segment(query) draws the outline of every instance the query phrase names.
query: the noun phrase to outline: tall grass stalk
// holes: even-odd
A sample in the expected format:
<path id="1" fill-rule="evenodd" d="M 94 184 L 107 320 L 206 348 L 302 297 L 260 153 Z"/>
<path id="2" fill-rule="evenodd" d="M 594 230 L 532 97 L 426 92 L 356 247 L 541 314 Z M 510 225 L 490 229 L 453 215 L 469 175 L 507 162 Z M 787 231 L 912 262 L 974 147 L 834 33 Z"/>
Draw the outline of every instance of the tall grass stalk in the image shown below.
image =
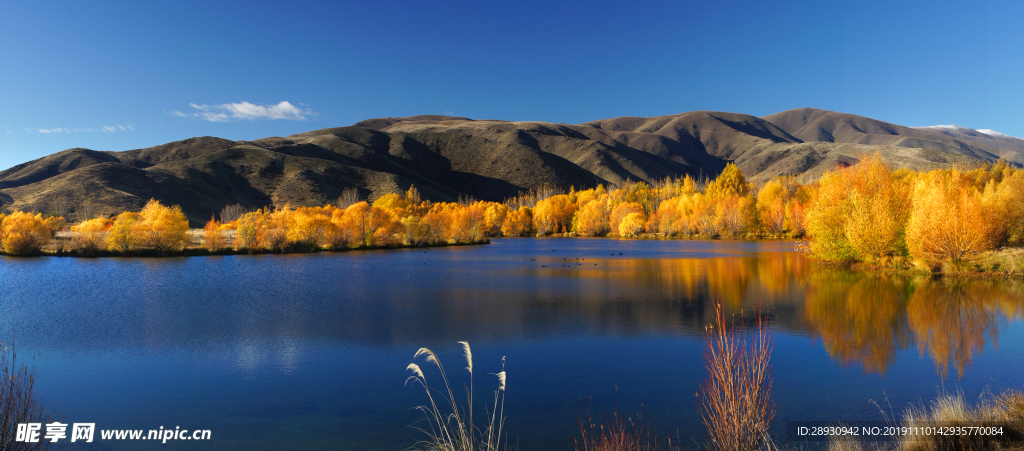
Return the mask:
<path id="1" fill-rule="evenodd" d="M 776 411 L 772 395 L 773 381 L 770 362 L 774 341 L 768 326 L 758 311 L 757 329 L 751 336 L 737 331 L 733 322 L 727 322 L 720 303 L 715 306 L 715 323 L 705 337 L 704 359 L 708 375 L 700 390 L 699 408 L 708 436 L 707 447 L 713 450 L 732 451 L 746 451 L 772 448 L 772 443 L 768 434 L 768 429 Z"/>
<path id="2" fill-rule="evenodd" d="M 672 445 L 671 440 L 667 440 L 665 445 L 660 444 L 657 432 L 651 425 L 649 420 L 643 413 L 639 413 L 634 417 L 623 418 L 619 413 L 617 407 L 610 415 L 606 412 L 596 421 L 589 415 L 589 405 L 576 418 L 580 436 L 574 439 L 575 451 L 678 451 L 679 448 Z"/>
<path id="3" fill-rule="evenodd" d="M 35 377 L 34 371 L 23 364 L 19 365 L 16 352 L 13 346 L 6 346 L 0 341 L 0 402 L 0 450 L 9 451 L 34 451 L 48 449 L 52 445 L 51 441 L 41 439 L 36 443 L 15 442 L 18 423 L 47 423 L 55 421 L 53 413 L 43 406 L 34 389 Z"/>
<path id="4" fill-rule="evenodd" d="M 473 366 L 471 349 L 467 342 L 459 342 L 463 349 L 463 354 L 470 377 L 470 383 L 465 389 L 467 405 L 462 407 L 456 399 L 442 364 L 435 353 L 427 348 L 420 348 L 413 357 L 414 360 L 423 356 L 426 363 L 435 365 L 440 373 L 442 384 L 437 387 L 429 385 L 421 367 L 415 363 L 410 363 L 406 369 L 413 372 L 406 382 L 420 385 L 426 393 L 429 404 L 415 407 L 424 414 L 425 426 L 412 426 L 427 435 L 426 439 L 415 444 L 412 448 L 427 451 L 495 451 L 507 448 L 507 438 L 503 437 L 505 418 L 503 413 L 506 376 L 504 369 L 504 356 L 502 360 L 502 371 L 495 374 L 498 380 L 498 388 L 494 393 L 494 403 L 489 413 L 487 422 L 483 429 L 478 428 L 473 421 Z"/>

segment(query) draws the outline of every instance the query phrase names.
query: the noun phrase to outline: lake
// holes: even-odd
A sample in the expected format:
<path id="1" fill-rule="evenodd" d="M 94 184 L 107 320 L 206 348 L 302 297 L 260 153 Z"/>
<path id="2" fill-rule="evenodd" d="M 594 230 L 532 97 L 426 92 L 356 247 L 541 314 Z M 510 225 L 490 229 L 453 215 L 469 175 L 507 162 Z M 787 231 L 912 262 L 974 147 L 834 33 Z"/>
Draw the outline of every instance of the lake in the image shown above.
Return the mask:
<path id="1" fill-rule="evenodd" d="M 821 267 L 803 258 L 792 241 L 671 241 L 555 238 L 551 239 L 498 239 L 481 246 L 310 254 L 173 258 L 0 258 L 0 339 L 16 342 L 21 360 L 35 359 L 37 388 L 67 422 L 96 422 L 96 429 L 210 429 L 209 442 L 101 441 L 67 449 L 313 449 L 402 450 L 423 437 L 409 426 L 422 417 L 412 408 L 428 401 L 420 387 L 404 386 L 415 350 L 426 346 L 438 353 L 458 393 L 467 380 L 458 340 L 472 345 L 478 413 L 497 387 L 496 372 L 507 370 L 506 431 L 521 450 L 572 450 L 577 416 L 588 403 L 592 414 L 617 408 L 622 415 L 644 411 L 659 432 L 691 448 L 705 440 L 694 396 L 705 374 L 702 364 L 703 336 L 718 302 L 741 324 L 754 322 L 759 306 L 769 318 L 776 343 L 772 359 L 777 412 L 772 435 L 784 442 L 786 421 L 885 420 L 874 401 L 889 413 L 960 389 L 972 401 L 985 392 L 1024 387 L 1024 284 L 1018 281 L 961 281 L 913 279 Z M 429 382 L 438 382 L 437 372 L 423 364 Z"/>

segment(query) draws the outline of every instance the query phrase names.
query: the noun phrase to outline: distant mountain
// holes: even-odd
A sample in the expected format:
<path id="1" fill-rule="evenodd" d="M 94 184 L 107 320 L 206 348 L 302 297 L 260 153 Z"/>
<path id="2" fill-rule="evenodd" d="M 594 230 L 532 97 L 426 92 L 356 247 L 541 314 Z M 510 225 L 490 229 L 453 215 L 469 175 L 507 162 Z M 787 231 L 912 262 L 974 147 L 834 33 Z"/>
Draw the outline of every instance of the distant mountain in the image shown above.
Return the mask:
<path id="1" fill-rule="evenodd" d="M 227 204 L 240 203 L 251 208 L 272 205 L 319 205 L 332 202 L 347 188 L 354 187 L 371 200 L 387 192 L 404 191 L 413 183 L 428 200 L 452 201 L 464 196 L 488 200 L 500 200 L 540 186 L 581 187 L 683 176 L 714 177 L 732 160 L 751 180 L 761 182 L 783 173 L 812 179 L 839 164 L 852 164 L 865 154 L 880 152 L 890 164 L 918 169 L 989 162 L 1002 158 L 1018 164 L 1024 163 L 1024 140 L 992 132 L 950 127 L 905 127 L 854 115 L 802 108 L 760 118 L 739 113 L 693 112 L 648 118 L 621 117 L 573 125 L 542 122 L 517 122 L 438 116 L 369 119 L 350 126 L 247 141 L 233 141 L 211 137 L 199 137 L 148 148 L 117 152 L 72 148 L 0 172 L 0 203 L 8 208 L 60 212 L 73 218 L 138 209 L 150 198 L 181 206 L 194 225 L 199 225 Z"/>

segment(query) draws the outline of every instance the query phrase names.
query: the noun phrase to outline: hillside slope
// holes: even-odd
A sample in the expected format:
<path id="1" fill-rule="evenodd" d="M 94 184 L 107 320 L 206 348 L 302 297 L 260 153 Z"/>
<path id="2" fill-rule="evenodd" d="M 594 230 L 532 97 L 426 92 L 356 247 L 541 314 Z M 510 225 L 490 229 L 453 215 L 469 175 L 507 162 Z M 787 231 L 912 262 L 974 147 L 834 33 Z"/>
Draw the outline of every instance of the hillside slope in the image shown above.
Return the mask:
<path id="1" fill-rule="evenodd" d="M 879 151 L 891 165 L 925 170 L 951 164 L 972 165 L 1003 158 L 1024 163 L 1024 140 L 969 130 L 909 128 L 852 115 L 801 108 L 761 118 L 743 114 L 699 111 L 651 118 L 622 117 L 577 124 L 480 120 L 443 116 L 369 119 L 350 126 L 317 130 L 289 136 L 240 141 L 201 136 L 154 147 L 117 152 L 73 148 L 0 171 L 0 204 L 7 208 L 61 213 L 72 219 L 139 209 L 150 197 L 181 206 L 194 225 L 199 225 L 227 204 L 239 203 L 252 208 L 273 205 L 320 205 L 334 201 L 347 188 L 357 188 L 363 197 L 371 199 L 415 185 L 428 200 L 451 201 L 464 197 L 498 201 L 526 190 L 552 185 L 563 189 L 683 176 L 713 177 L 733 160 L 752 181 L 761 182 L 783 173 L 814 178 L 839 164 L 854 164 L 860 156 Z"/>

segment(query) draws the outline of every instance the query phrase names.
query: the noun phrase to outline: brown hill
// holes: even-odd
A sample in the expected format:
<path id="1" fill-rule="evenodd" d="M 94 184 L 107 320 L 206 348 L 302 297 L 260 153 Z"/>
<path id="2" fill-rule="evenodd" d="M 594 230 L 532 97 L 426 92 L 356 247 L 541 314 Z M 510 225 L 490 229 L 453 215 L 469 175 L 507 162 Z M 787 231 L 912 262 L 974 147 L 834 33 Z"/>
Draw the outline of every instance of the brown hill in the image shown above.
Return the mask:
<path id="1" fill-rule="evenodd" d="M 862 155 L 878 151 L 893 165 L 921 168 L 994 161 L 999 155 L 1016 162 L 1018 142 L 983 134 L 956 136 L 929 129 L 909 128 L 857 116 L 801 108 L 762 118 L 736 113 L 694 112 L 649 118 L 623 117 L 574 125 L 539 122 L 515 122 L 440 116 L 371 119 L 349 126 L 248 141 L 203 137 L 121 152 L 70 149 L 0 171 L 0 204 L 9 208 L 61 213 L 72 219 L 139 209 L 150 197 L 181 206 L 195 226 L 226 205 L 236 203 L 255 208 L 270 205 L 319 205 L 335 201 L 345 188 L 356 187 L 363 197 L 372 199 L 416 185 L 426 199 L 452 201 L 464 196 L 498 201 L 525 190 L 548 186 L 563 188 L 623 183 L 627 180 L 654 180 L 685 175 L 714 177 L 729 161 L 735 161 L 749 178 L 759 182 L 784 173 L 814 178 L 841 163 L 853 163 Z"/>
<path id="2" fill-rule="evenodd" d="M 965 157 L 972 160 L 991 161 L 1001 158 L 1017 164 L 1024 164 L 1024 140 L 991 136 L 971 129 L 959 127 L 906 127 L 860 116 L 810 108 L 799 108 L 770 115 L 763 118 L 805 142 L 814 141 L 927 149 Z"/>

